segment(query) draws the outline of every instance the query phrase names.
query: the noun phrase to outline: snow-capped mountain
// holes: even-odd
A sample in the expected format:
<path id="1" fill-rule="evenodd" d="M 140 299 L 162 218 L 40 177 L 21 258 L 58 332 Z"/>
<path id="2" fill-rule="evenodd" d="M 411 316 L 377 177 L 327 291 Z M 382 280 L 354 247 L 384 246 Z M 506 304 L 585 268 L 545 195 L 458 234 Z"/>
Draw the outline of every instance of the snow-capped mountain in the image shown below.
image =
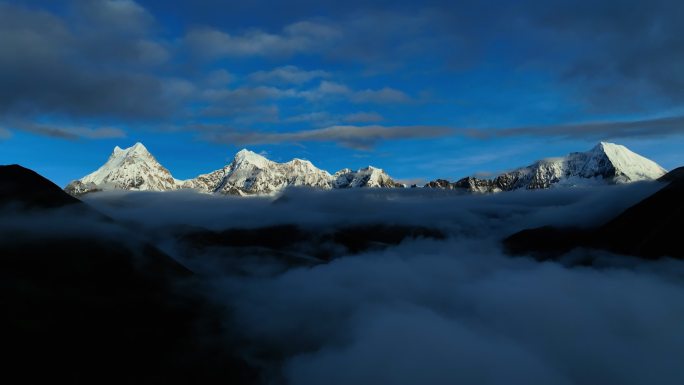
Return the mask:
<path id="1" fill-rule="evenodd" d="M 374 187 L 401 187 L 382 170 L 371 166 L 355 171 L 344 169 L 333 176 L 326 171 L 316 167 L 308 160 L 296 159 L 282 163 L 275 162 L 251 151 L 244 149 L 237 153 L 231 163 L 218 170 L 184 181 L 178 180 L 152 156 L 140 142 L 129 148 L 123 150 L 117 146 L 105 164 L 97 170 L 79 180 L 71 182 L 65 189 L 70 194 L 76 196 L 103 190 L 136 190 L 163 191 L 181 189 L 193 189 L 201 192 L 240 195 L 251 195 L 274 194 L 290 186 L 306 186 L 319 189 Z"/>
<path id="2" fill-rule="evenodd" d="M 364 187 L 387 188 L 405 187 L 404 185 L 397 183 L 386 173 L 381 169 L 370 166 L 354 171 L 347 168 L 339 171 L 334 174 L 332 182 L 332 188 L 353 188 Z"/>
<path id="3" fill-rule="evenodd" d="M 251 151 L 244 149 L 236 154 L 232 162 L 223 168 L 208 174 L 201 175 L 194 179 L 186 181 L 181 185 L 185 188 L 193 188 L 205 192 L 213 192 L 225 194 L 270 194 L 280 191 L 289 186 L 306 186 L 325 189 L 330 189 L 332 176 L 328 172 L 315 167 L 310 161 L 299 159 L 294 159 L 288 162 L 282 163 L 275 162 Z"/>
<path id="4" fill-rule="evenodd" d="M 283 163 L 274 162 L 249 150 L 243 149 L 236 154 L 232 162 L 222 169 L 203 175 L 183 183 L 183 188 L 193 188 L 205 192 L 213 192 L 225 194 L 270 194 L 280 191 L 289 186 L 305 186 L 322 189 L 341 188 L 360 188 L 364 187 L 377 188 L 402 187 L 381 169 L 370 166 L 356 171 L 349 169 L 340 170 L 334 175 L 330 175 L 327 171 L 317 168 L 308 160 L 296 159 Z"/>
<path id="5" fill-rule="evenodd" d="M 111 189 L 161 191 L 181 189 L 193 189 L 201 192 L 239 195 L 274 194 L 290 186 L 305 186 L 323 189 L 368 188 L 396 188 L 405 186 L 396 182 L 381 169 L 370 166 L 358 170 L 342 169 L 333 175 L 316 167 L 308 160 L 296 159 L 282 163 L 275 162 L 246 149 L 239 151 L 228 165 L 215 171 L 184 181 L 176 180 L 149 152 L 140 142 L 124 150 L 117 146 L 105 164 L 94 172 L 69 184 L 65 190 L 72 195 L 77 196 L 92 192 Z M 657 179 L 667 172 L 654 162 L 639 155 L 620 145 L 602 142 L 589 151 L 572 153 L 562 158 L 540 160 L 531 165 L 502 174 L 492 179 L 469 177 L 453 182 L 441 179 L 426 184 L 425 188 L 456 189 L 473 192 L 491 192 L 579 185 L 594 183 L 626 183 L 636 181 Z"/>
<path id="6" fill-rule="evenodd" d="M 65 189 L 69 194 L 77 196 L 92 192 L 111 189 L 149 191 L 163 191 L 176 189 L 180 187 L 180 181 L 176 180 L 167 169 L 163 167 L 141 143 L 137 143 L 131 147 L 124 149 L 116 146 L 105 164 L 94 172 L 78 180 L 71 182 Z"/>
<path id="7" fill-rule="evenodd" d="M 501 174 L 493 179 L 482 179 L 471 177 L 464 178 L 452 183 L 443 180 L 439 180 L 428 183 L 424 187 L 433 188 L 461 189 L 473 192 L 486 192 L 509 191 L 519 189 L 540 189 L 555 186 L 570 186 L 601 183 L 615 184 L 657 179 L 666 173 L 666 170 L 654 162 L 631 151 L 624 146 L 611 143 L 601 142 L 589 151 L 571 153 L 565 157 L 541 160 L 536 162 L 531 165 Z"/>

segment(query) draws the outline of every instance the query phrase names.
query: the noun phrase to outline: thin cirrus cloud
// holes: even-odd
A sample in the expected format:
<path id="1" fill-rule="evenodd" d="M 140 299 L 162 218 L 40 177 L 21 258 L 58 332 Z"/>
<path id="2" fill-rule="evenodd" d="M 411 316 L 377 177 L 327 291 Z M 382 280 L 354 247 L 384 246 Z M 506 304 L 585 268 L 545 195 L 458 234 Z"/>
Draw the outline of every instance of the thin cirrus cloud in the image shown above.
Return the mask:
<path id="1" fill-rule="evenodd" d="M 346 115 L 343 119 L 344 121 L 349 123 L 368 122 L 378 122 L 384 120 L 383 116 L 376 112 L 370 112 L 360 111 L 362 112 L 357 112 Z"/>
<path id="2" fill-rule="evenodd" d="M 374 89 L 354 90 L 346 85 L 330 81 L 323 80 L 317 88 L 299 92 L 299 95 L 311 101 L 317 101 L 332 98 L 343 98 L 351 102 L 360 104 L 367 103 L 379 104 L 408 103 L 414 101 L 409 95 L 402 91 L 391 87 L 385 87 L 378 89 Z"/>
<path id="3" fill-rule="evenodd" d="M 574 124 L 519 127 L 487 130 L 483 129 L 471 129 L 459 130 L 466 136 L 483 139 L 495 137 L 538 136 L 548 136 L 568 138 L 614 138 L 647 137 L 678 135 L 684 134 L 684 116 L 672 116 L 666 117 L 637 120 L 623 120 L 603 122 L 591 122 Z"/>
<path id="4" fill-rule="evenodd" d="M 346 85 L 324 80 L 317 87 L 303 90 L 296 88 L 281 88 L 267 85 L 247 86 L 232 89 L 228 88 L 214 88 L 202 90 L 197 99 L 206 105 L 200 110 L 200 115 L 215 117 L 229 117 L 256 113 L 261 115 L 264 109 L 272 109 L 279 100 L 295 100 L 306 103 L 335 102 L 347 102 L 355 104 L 401 104 L 410 103 L 414 100 L 407 94 L 402 91 L 387 87 L 376 89 L 354 90 Z M 358 113 L 353 113 L 335 120 L 350 122 L 375 122 L 383 119 L 378 114 Z M 293 121 L 305 122 L 321 121 L 320 117 L 332 118 L 332 114 L 321 112 L 313 112 L 294 117 Z M 254 116 L 258 121 L 262 116 Z M 272 113 L 268 120 L 273 121 Z"/>
<path id="5" fill-rule="evenodd" d="M 327 78 L 331 76 L 329 72 L 321 70 L 304 70 L 292 65 L 285 65 L 287 66 L 278 67 L 268 71 L 259 71 L 251 73 L 248 77 L 250 80 L 261 83 L 292 84 L 302 84 L 320 78 Z"/>
<path id="6" fill-rule="evenodd" d="M 12 132 L 4 128 L 0 127 L 0 140 L 8 139 L 12 137 Z"/>
<path id="7" fill-rule="evenodd" d="M 337 125 L 324 128 L 292 132 L 244 132 L 233 130 L 225 132 L 216 132 L 222 127 L 213 127 L 214 132 L 204 135 L 205 139 L 210 141 L 243 145 L 271 144 L 313 142 L 335 142 L 341 146 L 358 150 L 370 150 L 379 142 L 389 140 L 432 138 L 447 136 L 453 133 L 450 127 L 432 126 L 392 126 L 370 125 L 366 126 L 344 125 Z"/>
<path id="8" fill-rule="evenodd" d="M 94 128 L 75 125 L 57 125 L 45 123 L 39 123 L 28 121 L 13 121 L 8 125 L 13 129 L 55 138 L 72 140 L 79 139 L 101 139 L 122 138 L 126 137 L 126 133 L 122 129 L 111 127 L 98 127 Z M 10 131 L 4 128 L 0 128 L 0 138 L 5 131 L 11 135 Z"/>
<path id="9" fill-rule="evenodd" d="M 341 34 L 336 28 L 322 23 L 307 21 L 301 21 L 286 26 L 280 33 L 271 33 L 258 29 L 249 30 L 239 34 L 232 34 L 216 29 L 207 27 L 192 29 L 184 38 L 184 44 L 189 50 L 202 57 L 207 58 L 255 56 L 288 56 L 305 52 L 318 51 L 328 46 L 332 42 L 340 38 Z"/>
<path id="10" fill-rule="evenodd" d="M 375 112 L 357 112 L 344 115 L 332 114 L 325 111 L 317 111 L 291 116 L 285 119 L 285 122 L 292 123 L 308 123 L 320 126 L 330 126 L 335 125 L 341 122 L 350 123 L 372 123 L 384 120 L 383 116 Z"/>

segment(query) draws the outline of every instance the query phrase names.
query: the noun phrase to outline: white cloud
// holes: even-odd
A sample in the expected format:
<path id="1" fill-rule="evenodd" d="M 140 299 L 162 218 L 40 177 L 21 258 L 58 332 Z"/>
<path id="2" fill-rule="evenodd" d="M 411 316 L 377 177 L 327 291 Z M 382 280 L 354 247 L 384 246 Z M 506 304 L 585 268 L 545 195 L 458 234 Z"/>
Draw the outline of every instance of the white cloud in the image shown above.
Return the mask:
<path id="1" fill-rule="evenodd" d="M 352 96 L 352 101 L 359 103 L 375 103 L 379 104 L 398 103 L 406 103 L 411 101 L 411 99 L 407 94 L 402 91 L 387 87 L 376 90 L 368 89 L 355 92 Z"/>
<path id="2" fill-rule="evenodd" d="M 310 70 L 312 71 L 303 70 L 295 66 L 289 65 L 286 66 L 275 68 L 269 71 L 258 71 L 249 75 L 249 77 L 252 81 L 264 83 L 289 84 L 302 84 L 318 78 L 325 78 L 331 76 L 328 72 L 321 70 Z"/>
<path id="3" fill-rule="evenodd" d="M 44 123 L 25 121 L 12 121 L 7 124 L 15 129 L 24 131 L 36 134 L 65 139 L 77 139 L 81 138 L 90 139 L 99 139 L 122 138 L 126 137 L 125 131 L 114 127 L 90 127 L 75 125 L 67 125 Z"/>
<path id="4" fill-rule="evenodd" d="M 473 129 L 461 130 L 465 135 L 477 138 L 506 137 L 527 136 L 578 138 L 619 138 L 678 135 L 684 134 L 684 116 L 680 115 L 659 117 L 629 120 L 605 121 L 543 126 L 533 126 L 493 129 Z"/>
<path id="5" fill-rule="evenodd" d="M 224 69 L 221 69 L 212 71 L 206 76 L 205 81 L 208 87 L 212 88 L 216 88 L 221 87 L 233 82 L 235 80 L 235 76 L 226 70 Z"/>
<path id="6" fill-rule="evenodd" d="M 338 30 L 326 24 L 308 21 L 302 21 L 287 26 L 278 34 L 271 33 L 257 29 L 249 30 L 239 34 L 232 35 L 223 31 L 211 28 L 199 28 L 191 30 L 184 38 L 184 42 L 189 49 L 202 57 L 209 58 L 237 56 L 291 56 L 298 53 L 315 52 L 326 46 L 331 42 L 339 38 L 340 34 Z"/>
<path id="7" fill-rule="evenodd" d="M 144 8 L 136 2 L 131 0 L 75 0 L 76 12 L 80 14 L 88 23 L 102 29 L 110 29 L 125 34 L 141 34 L 146 32 L 154 22 L 154 17 Z"/>
<path id="8" fill-rule="evenodd" d="M 303 97 L 311 101 L 319 101 L 328 98 L 344 98 L 353 103 L 365 104 L 370 103 L 383 104 L 406 103 L 412 101 L 411 97 L 402 91 L 393 88 L 387 87 L 379 89 L 368 89 L 357 91 L 344 84 L 331 81 L 323 80 L 317 88 L 299 92 Z"/>
<path id="9" fill-rule="evenodd" d="M 218 197 L 184 192 L 159 193 L 93 194 L 86 201 L 117 219 L 141 225 L 136 227 L 160 235 L 173 225 L 190 225 L 219 230 L 235 228 L 250 229 L 292 223 L 307 231 L 332 232 L 344 226 L 387 223 L 438 228 L 450 236 L 443 240 L 415 239 L 384 250 L 344 256 L 331 262 L 302 268 L 287 267 L 281 252 L 306 256 L 312 249 L 280 250 L 270 261 L 261 249 L 225 249 L 197 254 L 183 260 L 204 280 L 207 297 L 226 309 L 225 317 L 229 342 L 241 338 L 239 353 L 251 361 L 258 358 L 266 373 L 295 384 L 438 384 L 471 383 L 618 384 L 683 383 L 684 373 L 678 358 L 684 353 L 683 261 L 647 261 L 583 250 L 577 253 L 603 259 L 605 268 L 569 267 L 553 262 L 538 263 L 528 257 L 513 258 L 502 255 L 499 239 L 522 228 L 546 224 L 591 226 L 603 222 L 658 189 L 651 183 L 594 188 L 512 192 L 493 195 L 463 195 L 453 192 L 413 189 L 312 192 L 292 189 L 279 198 Z"/>
<path id="10" fill-rule="evenodd" d="M 214 142 L 246 145 L 288 143 L 313 142 L 335 142 L 342 146 L 360 150 L 367 150 L 373 148 L 379 141 L 418 138 L 431 138 L 447 136 L 452 132 L 451 128 L 436 126 L 389 126 L 371 125 L 365 126 L 343 125 L 337 125 L 324 128 L 291 132 L 276 132 L 240 131 L 218 127 L 215 127 L 212 133 L 205 134 L 202 138 Z"/>

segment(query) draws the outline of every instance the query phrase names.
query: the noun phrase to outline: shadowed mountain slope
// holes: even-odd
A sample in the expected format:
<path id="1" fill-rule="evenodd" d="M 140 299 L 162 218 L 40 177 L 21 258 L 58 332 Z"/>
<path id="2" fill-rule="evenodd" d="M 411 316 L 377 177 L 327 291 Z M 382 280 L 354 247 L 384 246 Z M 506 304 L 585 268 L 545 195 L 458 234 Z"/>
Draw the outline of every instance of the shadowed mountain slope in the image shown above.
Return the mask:
<path id="1" fill-rule="evenodd" d="M 10 204 L 17 204 L 25 207 L 34 208 L 53 208 L 80 203 L 79 200 L 65 193 L 61 188 L 33 171 L 18 165 L 4 165 L 0 167 L 0 206 L 4 206 Z"/>
<path id="2" fill-rule="evenodd" d="M 597 248 L 619 253 L 651 259 L 662 257 L 684 258 L 684 249 L 680 240 L 681 232 L 684 227 L 684 168 L 678 168 L 660 178 L 661 182 L 670 183 L 654 194 L 628 209 L 610 221 L 597 228 L 588 230 L 546 227 L 524 230 L 510 236 L 504 240 L 505 247 L 511 254 L 532 254 L 541 259 L 555 258 L 577 247 Z"/>
<path id="3" fill-rule="evenodd" d="M 77 384 L 108 383 L 251 383 L 254 377 L 250 369 L 224 351 L 209 344 L 198 344 L 197 330 L 202 327 L 205 338 L 219 333 L 220 327 L 209 318 L 202 317 L 205 305 L 199 300 L 177 289 L 192 284 L 192 273 L 164 253 L 66 193 L 34 172 L 19 166 L 1 166 L 0 171 L 0 302 L 4 311 L 0 321 L 0 337 L 4 354 L 3 375 L 6 383 L 30 383 L 61 382 Z"/>

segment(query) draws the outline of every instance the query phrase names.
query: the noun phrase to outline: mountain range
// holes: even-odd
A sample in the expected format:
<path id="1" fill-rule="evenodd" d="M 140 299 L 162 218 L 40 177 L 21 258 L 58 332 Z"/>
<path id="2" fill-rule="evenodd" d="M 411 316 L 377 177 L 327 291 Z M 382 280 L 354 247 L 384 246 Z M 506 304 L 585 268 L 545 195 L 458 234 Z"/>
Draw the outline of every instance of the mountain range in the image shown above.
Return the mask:
<path id="1" fill-rule="evenodd" d="M 441 179 L 427 183 L 424 187 L 460 190 L 475 192 L 489 192 L 510 191 L 520 189 L 540 189 L 553 187 L 572 186 L 602 183 L 615 184 L 657 179 L 665 175 L 667 171 L 656 163 L 633 152 L 624 146 L 611 143 L 601 142 L 587 152 L 573 152 L 564 157 L 539 160 L 530 165 L 512 170 L 501 174 L 491 179 L 482 179 L 474 177 L 467 177 L 454 182 Z"/>
<path id="2" fill-rule="evenodd" d="M 303 186 L 324 189 L 363 188 L 399 188 L 407 186 L 395 181 L 381 169 L 370 166 L 355 171 L 347 168 L 332 174 L 315 166 L 309 160 L 297 159 L 282 163 L 272 161 L 261 155 L 245 149 L 238 152 L 230 163 L 219 169 L 188 180 L 176 180 L 169 171 L 159 163 L 143 144 L 138 143 L 127 149 L 115 148 L 105 164 L 92 173 L 70 183 L 64 190 L 75 196 L 105 190 L 163 191 L 183 189 L 192 189 L 200 192 L 236 195 L 258 195 L 273 194 L 291 186 Z M 601 142 L 587 152 L 573 152 L 564 157 L 544 159 L 527 166 L 503 173 L 491 179 L 468 177 L 452 182 L 442 179 L 429 182 L 423 187 L 482 193 L 593 184 L 610 184 L 659 179 L 667 171 L 654 162 L 631 151 L 625 147 L 617 144 Z"/>
<path id="3" fill-rule="evenodd" d="M 162 191 L 182 189 L 193 189 L 200 192 L 239 195 L 260 195 L 276 193 L 290 186 L 304 186 L 323 189 L 333 189 L 371 187 L 405 187 L 395 181 L 380 168 L 369 166 L 355 171 L 345 168 L 332 175 L 326 171 L 316 167 L 309 160 L 297 159 L 282 163 L 275 162 L 246 149 L 239 151 L 230 163 L 222 168 L 189 180 L 179 180 L 174 178 L 167 168 L 162 166 L 143 144 L 137 143 L 128 149 L 115 148 L 105 164 L 92 173 L 70 183 L 65 189 L 69 194 L 76 196 L 104 190 Z"/>

